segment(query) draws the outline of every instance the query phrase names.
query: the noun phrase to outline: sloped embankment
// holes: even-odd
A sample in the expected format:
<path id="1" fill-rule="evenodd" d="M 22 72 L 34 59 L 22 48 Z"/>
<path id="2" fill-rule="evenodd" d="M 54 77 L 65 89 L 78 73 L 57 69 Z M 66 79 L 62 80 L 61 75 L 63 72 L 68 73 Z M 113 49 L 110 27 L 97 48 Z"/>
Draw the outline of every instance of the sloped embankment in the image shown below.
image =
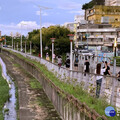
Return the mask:
<path id="1" fill-rule="evenodd" d="M 2 57 L 4 61 L 6 64 L 8 72 L 15 80 L 18 86 L 19 105 L 18 116 L 20 119 L 21 120 L 34 120 L 32 119 L 39 120 L 54 120 L 52 119 L 60 120 L 60 118 L 53 106 L 47 97 L 42 88 L 39 82 L 29 74 L 22 68 L 21 69 L 20 65 L 16 64 L 15 61 L 10 58 L 6 57 L 2 55 Z"/>

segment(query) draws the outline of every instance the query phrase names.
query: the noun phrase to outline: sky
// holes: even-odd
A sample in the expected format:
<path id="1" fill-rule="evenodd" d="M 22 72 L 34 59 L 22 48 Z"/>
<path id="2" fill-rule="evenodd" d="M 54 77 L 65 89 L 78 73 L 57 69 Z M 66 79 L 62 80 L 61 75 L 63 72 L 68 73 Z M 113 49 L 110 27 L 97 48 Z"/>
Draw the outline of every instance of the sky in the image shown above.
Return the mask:
<path id="1" fill-rule="evenodd" d="M 10 35 L 11 31 L 12 32 L 14 36 L 16 32 L 18 32 L 25 35 L 27 34 L 27 32 L 31 31 L 34 29 L 39 29 L 40 27 L 40 10 L 39 6 L 43 6 L 48 8 L 50 9 L 42 9 L 42 19 L 41 24 L 42 22 L 42 27 L 47 27 L 51 25 L 62 25 L 67 22 L 73 22 L 74 20 L 74 16 L 77 15 L 83 15 L 84 13 L 85 12 L 81 9 L 83 4 L 88 2 L 91 0 L 0 0 L 0 30 L 3 36 L 4 35 Z"/>

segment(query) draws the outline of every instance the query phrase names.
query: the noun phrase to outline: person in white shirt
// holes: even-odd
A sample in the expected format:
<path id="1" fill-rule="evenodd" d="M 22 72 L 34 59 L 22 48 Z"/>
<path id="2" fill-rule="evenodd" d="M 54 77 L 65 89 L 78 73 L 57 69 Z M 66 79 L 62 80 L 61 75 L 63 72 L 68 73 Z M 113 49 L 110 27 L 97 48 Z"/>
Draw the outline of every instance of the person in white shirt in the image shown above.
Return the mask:
<path id="1" fill-rule="evenodd" d="M 99 63 L 98 62 L 96 69 L 96 75 L 97 73 L 96 80 L 96 97 L 99 98 L 101 87 L 103 76 L 100 75 L 104 75 L 105 70 L 106 72 L 106 66 L 103 70 L 103 68 L 101 68 L 101 64 Z"/>

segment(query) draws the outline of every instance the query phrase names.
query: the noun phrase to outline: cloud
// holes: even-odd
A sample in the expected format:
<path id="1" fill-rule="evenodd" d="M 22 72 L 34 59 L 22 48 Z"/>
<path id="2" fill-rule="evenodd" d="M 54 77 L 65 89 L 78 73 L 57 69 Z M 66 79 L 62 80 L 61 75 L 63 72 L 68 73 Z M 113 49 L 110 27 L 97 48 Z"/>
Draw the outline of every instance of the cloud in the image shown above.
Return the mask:
<path id="1" fill-rule="evenodd" d="M 39 25 L 34 21 L 21 21 L 21 22 L 17 24 L 11 23 L 10 25 L 6 25 L 0 24 L 0 26 L 1 30 L 0 28 L 2 35 L 6 35 L 4 34 L 9 35 L 10 35 L 10 34 L 12 31 L 14 35 L 17 31 L 18 32 L 21 33 L 25 35 L 28 35 L 26 34 L 34 29 L 40 29 L 40 25 Z M 48 27 L 52 25 L 56 25 L 52 23 L 44 23 L 43 22 L 42 27 Z"/>
<path id="2" fill-rule="evenodd" d="M 56 24 L 47 22 L 45 23 L 44 24 L 43 22 L 42 27 L 46 27 L 46 28 L 50 26 L 54 26 Z"/>
<path id="3" fill-rule="evenodd" d="M 34 29 L 38 29 L 39 28 L 39 24 L 38 26 L 37 23 L 34 21 L 21 21 L 20 23 L 16 24 L 12 23 L 9 25 L 0 24 L 0 29 L 1 27 L 0 31 L 1 30 L 3 36 L 5 34 L 10 35 L 11 31 L 12 32 L 15 34 L 17 32 L 21 33 L 25 35 L 28 35 L 26 34 Z"/>
<path id="4" fill-rule="evenodd" d="M 42 12 L 42 16 L 48 16 L 48 14 L 47 13 L 42 11 L 41 14 Z M 36 11 L 36 15 L 40 15 L 40 11 Z"/>
<path id="5" fill-rule="evenodd" d="M 39 27 L 35 21 L 22 21 L 15 26 L 20 29 L 25 29 L 23 30 L 28 29 L 37 29 Z"/>

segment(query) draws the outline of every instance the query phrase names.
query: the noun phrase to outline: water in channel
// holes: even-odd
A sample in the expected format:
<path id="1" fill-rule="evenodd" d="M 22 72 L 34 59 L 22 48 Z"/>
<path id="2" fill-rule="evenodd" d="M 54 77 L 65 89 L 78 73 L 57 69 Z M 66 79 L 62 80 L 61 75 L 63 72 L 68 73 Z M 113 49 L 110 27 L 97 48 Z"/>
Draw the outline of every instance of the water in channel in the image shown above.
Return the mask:
<path id="1" fill-rule="evenodd" d="M 2 75 L 9 85 L 10 90 L 9 91 L 9 95 L 11 96 L 9 100 L 5 103 L 3 111 L 4 115 L 4 120 L 16 120 L 17 118 L 16 108 L 15 110 L 16 106 L 16 102 L 15 91 L 15 87 L 14 83 L 11 78 L 7 73 L 6 66 L 2 59 L 0 57 L 0 63 L 2 67 Z M 6 110 L 9 112 L 4 112 Z"/>

